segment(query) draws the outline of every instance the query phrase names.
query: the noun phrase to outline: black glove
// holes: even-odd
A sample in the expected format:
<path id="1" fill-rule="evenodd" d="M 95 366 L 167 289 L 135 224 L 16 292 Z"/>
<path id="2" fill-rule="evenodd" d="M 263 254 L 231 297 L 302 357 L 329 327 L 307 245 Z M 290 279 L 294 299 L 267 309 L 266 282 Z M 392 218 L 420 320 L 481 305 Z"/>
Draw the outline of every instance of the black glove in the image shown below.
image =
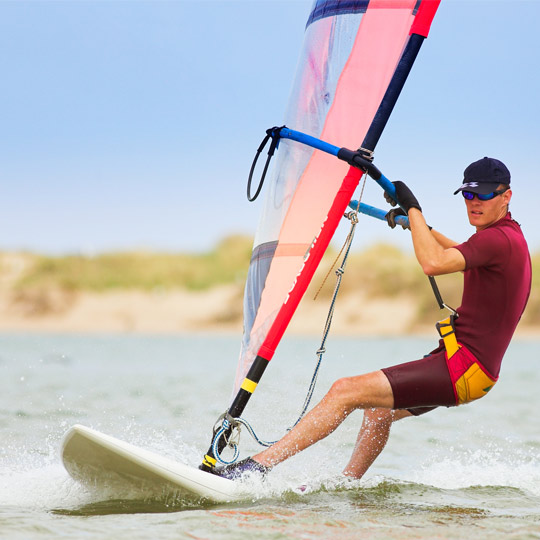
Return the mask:
<path id="1" fill-rule="evenodd" d="M 392 183 L 394 184 L 396 191 L 396 196 L 401 206 L 407 214 L 411 208 L 415 208 L 422 211 L 417 199 L 412 192 L 406 185 L 406 184 L 400 181 L 397 181 Z M 384 196 L 387 202 L 393 206 L 397 204 L 396 202 L 388 193 L 384 192 Z"/>
<path id="2" fill-rule="evenodd" d="M 384 193 L 384 197 L 387 203 L 391 205 L 392 206 L 396 206 L 397 204 L 397 203 L 385 190 Z"/>
<path id="3" fill-rule="evenodd" d="M 405 216 L 407 215 L 404 210 L 400 208 L 396 208 L 389 211 L 385 216 L 389 226 L 393 229 L 395 228 L 397 224 L 395 220 L 397 216 Z M 410 226 L 406 225 L 400 224 L 401 225 L 403 229 L 409 229 L 410 231 Z"/>

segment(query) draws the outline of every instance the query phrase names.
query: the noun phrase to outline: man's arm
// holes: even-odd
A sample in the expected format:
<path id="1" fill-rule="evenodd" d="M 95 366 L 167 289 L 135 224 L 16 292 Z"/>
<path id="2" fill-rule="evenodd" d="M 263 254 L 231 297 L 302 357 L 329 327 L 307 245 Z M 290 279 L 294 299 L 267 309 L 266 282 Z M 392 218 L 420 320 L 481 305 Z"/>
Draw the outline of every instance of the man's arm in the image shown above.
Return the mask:
<path id="1" fill-rule="evenodd" d="M 466 264 L 464 257 L 459 250 L 453 248 L 457 243 L 447 238 L 443 235 L 435 231 L 430 231 L 421 212 L 418 208 L 412 207 L 408 210 L 408 215 L 410 226 L 414 249 L 416 257 L 426 275 L 434 276 L 456 272 L 465 270 Z"/>
<path id="2" fill-rule="evenodd" d="M 431 231 L 430 229 L 432 235 L 439 244 L 440 245 L 445 249 L 447 249 L 455 246 L 459 244 L 459 243 L 447 237 L 441 233 L 432 228 Z"/>
<path id="3" fill-rule="evenodd" d="M 445 236 L 441 233 L 435 230 L 431 227 L 429 227 L 432 234 L 437 242 L 444 248 L 451 248 L 459 244 Z M 388 223 L 391 228 L 395 228 L 397 224 L 395 219 L 400 216 L 407 216 L 407 213 L 401 208 L 394 208 L 387 213 L 385 217 Z M 391 197 L 387 196 L 387 202 L 390 202 L 392 204 L 396 204 L 394 200 Z M 402 224 L 402 228 L 410 230 L 409 224 L 405 225 Z"/>

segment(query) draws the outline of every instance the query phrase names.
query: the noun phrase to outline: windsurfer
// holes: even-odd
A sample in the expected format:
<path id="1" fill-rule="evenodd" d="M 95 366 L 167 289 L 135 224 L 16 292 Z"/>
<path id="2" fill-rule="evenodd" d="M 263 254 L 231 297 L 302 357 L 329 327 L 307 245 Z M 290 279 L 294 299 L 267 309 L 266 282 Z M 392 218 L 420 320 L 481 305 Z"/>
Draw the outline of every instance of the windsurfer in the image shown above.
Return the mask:
<path id="1" fill-rule="evenodd" d="M 465 170 L 463 183 L 454 194 L 461 192 L 464 198 L 470 224 L 476 228 L 476 233 L 466 242 L 459 244 L 427 226 L 417 199 L 404 183 L 395 181 L 396 194 L 404 213 L 408 215 L 415 254 L 425 274 L 431 276 L 464 271 L 464 287 L 461 307 L 457 311 L 458 316 L 448 322 L 447 331 L 441 332 L 442 339 L 438 347 L 424 358 L 362 375 L 338 379 L 319 403 L 289 432 L 271 447 L 252 457 L 214 472 L 222 476 L 235 479 L 248 471 L 264 472 L 332 433 L 350 413 L 358 409 L 364 409 L 364 419 L 351 459 L 343 471 L 346 476 L 360 478 L 381 452 L 388 439 L 392 422 L 407 417 L 423 414 L 439 406 L 453 406 L 472 401 L 485 395 L 496 383 L 503 357 L 528 300 L 531 283 L 531 266 L 529 252 L 519 224 L 512 219 L 509 209 L 512 192 L 510 188 L 510 174 L 503 162 L 486 157 L 469 165 Z M 402 210 L 391 210 L 387 217 L 390 226 L 395 226 L 394 219 Z"/>

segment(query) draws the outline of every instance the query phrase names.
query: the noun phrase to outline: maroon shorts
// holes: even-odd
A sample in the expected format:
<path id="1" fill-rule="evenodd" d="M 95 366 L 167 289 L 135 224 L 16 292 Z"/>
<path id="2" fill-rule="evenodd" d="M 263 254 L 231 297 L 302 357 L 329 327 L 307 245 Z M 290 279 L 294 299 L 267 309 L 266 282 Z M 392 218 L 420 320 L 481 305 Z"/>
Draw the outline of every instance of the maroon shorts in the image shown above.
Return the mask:
<path id="1" fill-rule="evenodd" d="M 389 381 L 393 392 L 395 409 L 406 409 L 416 416 L 430 411 L 439 406 L 453 406 L 457 404 L 453 385 L 447 365 L 444 349 L 435 351 L 422 359 L 382 369 Z"/>

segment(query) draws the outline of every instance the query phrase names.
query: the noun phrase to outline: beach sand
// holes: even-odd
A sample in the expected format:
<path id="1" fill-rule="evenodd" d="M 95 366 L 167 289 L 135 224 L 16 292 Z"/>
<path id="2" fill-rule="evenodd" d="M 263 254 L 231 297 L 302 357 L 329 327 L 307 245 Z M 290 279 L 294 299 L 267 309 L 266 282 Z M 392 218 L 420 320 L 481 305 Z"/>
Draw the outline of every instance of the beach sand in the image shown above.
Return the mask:
<path id="1" fill-rule="evenodd" d="M 149 293 L 141 291 L 117 291 L 104 293 L 48 291 L 31 296 L 21 296 L 5 291 L 0 291 L 0 331 L 89 332 L 136 332 L 149 333 L 214 332 L 242 333 L 242 288 L 234 285 L 226 285 L 199 292 L 182 290 L 158 291 Z M 406 300 L 365 300 L 354 294 L 338 300 L 333 322 L 332 331 L 341 334 L 383 335 L 408 333 L 415 312 Z M 291 323 L 289 331 L 298 334 L 322 333 L 329 307 L 328 299 L 313 300 L 306 295 Z M 400 317 L 389 326 L 388 318 L 398 312 Z"/>
<path id="2" fill-rule="evenodd" d="M 201 291 L 193 291 L 180 289 L 147 291 L 137 290 L 115 290 L 107 292 L 68 291 L 53 289 L 20 292 L 14 285 L 32 262 L 32 255 L 5 252 L 1 257 L 0 290 L 0 332 L 132 333 L 156 333 L 161 334 L 201 332 L 242 334 L 243 284 L 228 284 Z M 332 333 L 338 335 L 382 336 L 399 335 L 423 335 L 436 337 L 435 325 L 418 325 L 416 321 L 417 306 L 413 295 L 390 298 L 373 298 L 366 294 L 356 292 L 338 297 L 332 325 Z M 289 333 L 304 335 L 322 334 L 330 304 L 328 296 L 314 300 L 316 288 L 311 286 L 306 293 L 288 328 Z M 522 326 L 517 330 L 520 335 L 539 335 L 540 328 L 535 326 Z"/>

